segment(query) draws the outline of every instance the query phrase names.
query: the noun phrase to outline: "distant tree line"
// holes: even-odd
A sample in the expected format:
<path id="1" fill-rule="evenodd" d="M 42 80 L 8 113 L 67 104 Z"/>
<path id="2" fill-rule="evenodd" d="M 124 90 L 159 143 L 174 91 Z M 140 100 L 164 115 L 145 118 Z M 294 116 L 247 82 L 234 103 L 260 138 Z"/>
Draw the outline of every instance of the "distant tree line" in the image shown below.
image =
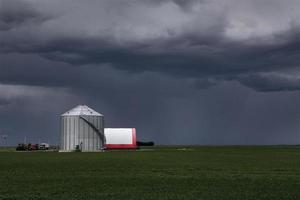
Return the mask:
<path id="1" fill-rule="evenodd" d="M 153 141 L 145 142 L 141 141 L 137 141 L 137 146 L 154 146 L 154 142 Z"/>

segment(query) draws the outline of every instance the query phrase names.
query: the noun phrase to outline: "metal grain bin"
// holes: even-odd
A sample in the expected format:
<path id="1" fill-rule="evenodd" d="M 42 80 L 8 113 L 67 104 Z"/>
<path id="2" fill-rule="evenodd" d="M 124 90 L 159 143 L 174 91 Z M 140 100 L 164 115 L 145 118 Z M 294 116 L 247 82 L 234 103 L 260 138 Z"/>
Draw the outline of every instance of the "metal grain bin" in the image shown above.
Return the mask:
<path id="1" fill-rule="evenodd" d="M 104 127 L 104 116 L 85 105 L 80 105 L 72 109 L 61 115 L 61 142 L 60 151 L 72 151 L 76 149 L 76 145 L 81 151 L 99 151 L 104 148 L 105 144 Z"/>

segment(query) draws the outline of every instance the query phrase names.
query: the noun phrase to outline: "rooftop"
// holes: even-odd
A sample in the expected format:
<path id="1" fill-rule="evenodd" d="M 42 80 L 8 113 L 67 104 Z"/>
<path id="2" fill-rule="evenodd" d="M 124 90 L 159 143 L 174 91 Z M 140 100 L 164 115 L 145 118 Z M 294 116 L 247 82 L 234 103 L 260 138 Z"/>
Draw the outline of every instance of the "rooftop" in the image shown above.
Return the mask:
<path id="1" fill-rule="evenodd" d="M 103 115 L 97 112 L 86 105 L 79 105 L 74 108 L 68 111 L 61 115 L 62 116 L 75 116 L 86 115 L 99 116 L 103 116 Z"/>

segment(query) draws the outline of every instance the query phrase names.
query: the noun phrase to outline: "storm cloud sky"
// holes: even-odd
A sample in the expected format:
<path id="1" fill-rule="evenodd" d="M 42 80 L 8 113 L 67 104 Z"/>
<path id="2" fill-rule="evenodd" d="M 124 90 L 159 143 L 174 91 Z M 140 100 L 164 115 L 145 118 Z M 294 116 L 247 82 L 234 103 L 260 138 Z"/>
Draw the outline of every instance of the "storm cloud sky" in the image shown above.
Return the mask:
<path id="1" fill-rule="evenodd" d="M 300 144 L 300 53 L 300 0 L 227 0 L 223 1 L 211 0 L 89 0 L 50 0 L 0 0 L 0 135 L 8 135 L 8 144 L 12 145 L 22 141 L 25 136 L 34 143 L 40 140 L 59 144 L 59 115 L 78 104 L 86 104 L 105 115 L 106 127 L 137 127 L 138 140 L 152 140 L 159 144 Z"/>

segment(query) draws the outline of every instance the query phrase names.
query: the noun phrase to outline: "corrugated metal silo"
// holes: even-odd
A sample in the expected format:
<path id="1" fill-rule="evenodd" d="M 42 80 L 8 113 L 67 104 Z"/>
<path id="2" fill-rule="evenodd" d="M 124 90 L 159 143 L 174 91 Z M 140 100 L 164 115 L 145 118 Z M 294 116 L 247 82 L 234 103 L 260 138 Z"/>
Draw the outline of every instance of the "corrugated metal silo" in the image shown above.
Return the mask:
<path id="1" fill-rule="evenodd" d="M 72 109 L 61 115 L 61 142 L 60 151 L 71 151 L 75 150 L 77 145 L 79 145 L 79 148 L 83 151 L 99 151 L 105 147 L 104 124 L 104 116 L 85 105 L 80 105 Z"/>

